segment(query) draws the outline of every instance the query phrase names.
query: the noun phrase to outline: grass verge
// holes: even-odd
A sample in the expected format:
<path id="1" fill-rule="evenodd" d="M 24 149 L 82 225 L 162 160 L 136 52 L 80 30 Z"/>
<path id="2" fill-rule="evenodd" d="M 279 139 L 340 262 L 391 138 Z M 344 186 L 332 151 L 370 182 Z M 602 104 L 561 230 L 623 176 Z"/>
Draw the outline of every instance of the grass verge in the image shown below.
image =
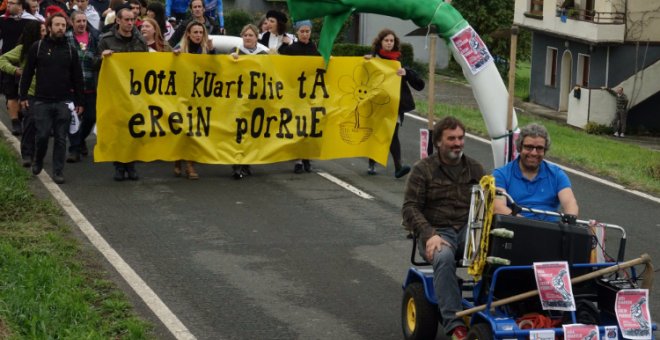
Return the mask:
<path id="1" fill-rule="evenodd" d="M 14 154 L 4 142 L 0 143 L 0 339 L 119 339 L 146 339 L 153 338 L 150 325 L 138 318 L 123 293 L 104 277 L 104 272 L 91 260 L 94 256 L 86 254 L 63 221 L 62 211 L 52 202 L 36 198 L 30 191 L 28 172 L 21 168 Z"/>
<path id="2" fill-rule="evenodd" d="M 592 135 L 541 117 L 526 115 L 518 115 L 519 126 L 534 122 L 542 123 L 548 130 L 553 142 L 552 147 L 548 155 L 549 159 L 581 169 L 593 174 L 608 178 L 627 187 L 656 195 L 660 195 L 660 152 L 655 152 L 639 146 L 625 143 L 598 135 Z M 475 109 L 461 106 L 442 103 L 435 105 L 434 112 L 436 117 L 451 115 L 462 120 L 469 132 L 482 136 L 488 136 L 486 127 L 480 112 Z M 417 112 L 428 112 L 426 101 L 417 101 Z"/>

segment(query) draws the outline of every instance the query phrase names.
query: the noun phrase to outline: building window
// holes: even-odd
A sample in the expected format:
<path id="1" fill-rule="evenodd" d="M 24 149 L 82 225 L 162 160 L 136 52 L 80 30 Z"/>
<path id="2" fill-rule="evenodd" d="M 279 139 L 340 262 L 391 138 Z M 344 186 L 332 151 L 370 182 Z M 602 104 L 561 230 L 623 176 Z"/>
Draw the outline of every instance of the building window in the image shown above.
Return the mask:
<path id="1" fill-rule="evenodd" d="M 582 87 L 589 88 L 589 79 L 590 59 L 590 55 L 578 54 L 577 67 L 577 76 L 576 85 L 580 85 Z"/>
<path id="2" fill-rule="evenodd" d="M 545 82 L 546 86 L 556 87 L 557 60 L 557 55 L 558 53 L 556 48 L 548 47 L 547 46 L 546 59 Z"/>

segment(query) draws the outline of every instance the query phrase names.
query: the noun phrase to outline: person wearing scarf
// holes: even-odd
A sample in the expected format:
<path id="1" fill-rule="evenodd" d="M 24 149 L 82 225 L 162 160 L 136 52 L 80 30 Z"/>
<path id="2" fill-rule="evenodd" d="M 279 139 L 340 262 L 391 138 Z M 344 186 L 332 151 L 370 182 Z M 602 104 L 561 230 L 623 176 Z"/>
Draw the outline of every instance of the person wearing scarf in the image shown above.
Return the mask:
<path id="1" fill-rule="evenodd" d="M 236 60 L 238 60 L 240 55 L 259 55 L 268 54 L 268 49 L 258 43 L 259 30 L 254 24 L 248 24 L 242 28 L 240 35 L 243 41 L 241 45 L 235 47 L 235 49 L 229 54 Z M 249 165 L 236 164 L 231 167 L 233 171 L 232 176 L 234 179 L 239 180 L 247 176 L 252 174 L 251 169 Z"/>
<path id="2" fill-rule="evenodd" d="M 286 34 L 288 18 L 285 14 L 276 10 L 269 10 L 266 15 L 266 22 L 268 22 L 269 30 L 262 35 L 258 42 L 269 48 L 272 53 L 277 53 L 279 48 L 284 44 L 289 45 L 295 41 L 295 37 L 287 32 Z"/>
<path id="3" fill-rule="evenodd" d="M 399 127 L 402 123 L 404 118 L 404 113 L 414 109 L 415 105 L 409 85 L 413 87 L 415 90 L 420 91 L 424 88 L 425 84 L 424 80 L 419 77 L 416 72 L 407 67 L 402 67 L 396 72 L 401 78 L 401 88 L 397 122 L 390 147 L 390 152 L 394 162 L 395 169 L 394 178 L 400 178 L 406 175 L 410 170 L 410 166 L 402 164 L 401 155 L 401 148 L 398 135 Z M 387 29 L 382 29 L 372 43 L 372 54 L 364 57 L 368 59 L 375 57 L 392 60 L 401 61 L 400 41 L 396 34 L 391 30 Z M 376 175 L 375 160 L 369 159 L 368 175 Z"/>

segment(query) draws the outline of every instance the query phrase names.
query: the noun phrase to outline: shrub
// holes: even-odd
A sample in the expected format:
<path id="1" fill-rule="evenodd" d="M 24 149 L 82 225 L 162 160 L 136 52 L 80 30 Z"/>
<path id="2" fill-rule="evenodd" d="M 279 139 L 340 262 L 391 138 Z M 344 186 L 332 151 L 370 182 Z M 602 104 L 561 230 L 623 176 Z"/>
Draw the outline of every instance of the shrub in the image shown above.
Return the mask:
<path id="1" fill-rule="evenodd" d="M 241 9 L 236 8 L 231 10 L 227 13 L 224 16 L 225 30 L 227 35 L 239 36 L 242 29 L 246 25 L 254 22 L 253 18 L 251 14 Z"/>
<path id="2" fill-rule="evenodd" d="M 613 131 L 612 127 L 600 124 L 593 122 L 588 122 L 585 127 L 585 131 L 590 134 L 601 135 L 605 134 L 608 135 L 612 133 L 613 133 Z"/>

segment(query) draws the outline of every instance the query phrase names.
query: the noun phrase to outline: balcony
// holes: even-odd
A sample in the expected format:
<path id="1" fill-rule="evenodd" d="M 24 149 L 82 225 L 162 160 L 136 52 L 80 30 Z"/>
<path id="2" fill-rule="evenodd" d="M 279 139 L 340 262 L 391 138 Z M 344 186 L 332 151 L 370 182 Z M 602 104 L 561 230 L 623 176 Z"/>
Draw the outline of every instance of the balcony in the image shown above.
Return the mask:
<path id="1" fill-rule="evenodd" d="M 610 12 L 602 10 L 589 10 L 573 6 L 569 8 L 561 8 L 560 1 L 544 0 L 515 0 L 514 24 L 537 31 L 541 31 L 574 39 L 594 44 L 608 42 L 623 43 L 625 38 L 625 25 L 626 15 L 622 12 Z"/>

